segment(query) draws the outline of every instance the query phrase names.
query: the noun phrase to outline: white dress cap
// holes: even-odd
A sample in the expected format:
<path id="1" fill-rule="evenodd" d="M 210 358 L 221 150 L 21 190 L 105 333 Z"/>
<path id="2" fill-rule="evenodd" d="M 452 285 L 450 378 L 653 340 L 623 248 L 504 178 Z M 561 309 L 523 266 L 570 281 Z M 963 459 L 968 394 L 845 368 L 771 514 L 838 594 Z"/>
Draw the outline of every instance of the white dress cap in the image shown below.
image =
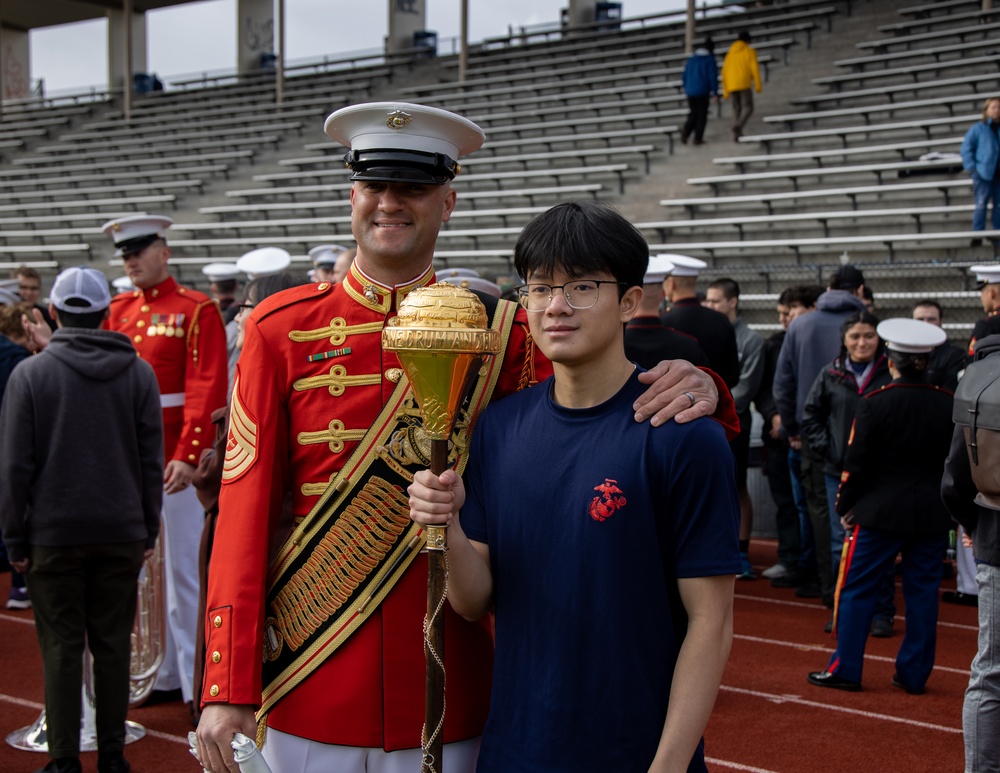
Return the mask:
<path id="1" fill-rule="evenodd" d="M 970 267 L 970 272 L 975 274 L 977 281 L 982 284 L 987 284 L 1000 283 L 1000 264 L 988 264 L 984 265 L 975 265 Z"/>
<path id="2" fill-rule="evenodd" d="M 476 270 L 468 268 L 447 268 L 435 271 L 436 278 L 439 280 L 452 277 L 479 277 L 480 275 Z"/>
<path id="3" fill-rule="evenodd" d="M 108 307 L 111 301 L 108 281 L 104 274 L 96 269 L 85 267 L 72 267 L 61 272 L 57 277 L 50 293 L 50 302 L 59 310 L 70 313 L 82 314 L 102 310 Z"/>
<path id="4" fill-rule="evenodd" d="M 441 282 L 451 284 L 463 288 L 476 291 L 499 298 L 503 295 L 500 287 L 493 282 L 478 276 L 448 276 L 444 277 L 438 276 L 438 278 Z"/>
<path id="5" fill-rule="evenodd" d="M 0 280 L 0 306 L 5 305 L 15 305 L 22 302 L 19 292 L 20 279 L 10 279 L 8 280 Z"/>
<path id="6" fill-rule="evenodd" d="M 485 139 L 484 131 L 473 122 L 459 115 L 438 108 L 403 102 L 376 102 L 348 106 L 335 111 L 325 121 L 324 128 L 328 136 L 350 149 L 344 160 L 353 172 L 351 179 L 390 182 L 408 182 L 422 184 L 442 184 L 453 178 L 460 170 L 458 159 L 480 148 Z"/>
<path id="7" fill-rule="evenodd" d="M 138 289 L 132 282 L 130 278 L 125 276 L 112 280 L 111 284 L 119 294 L 128 293 L 133 292 Z"/>
<path id="8" fill-rule="evenodd" d="M 331 244 L 315 246 L 307 252 L 312 261 L 315 268 L 332 268 L 335 264 L 338 256 L 347 251 L 347 248 L 341 245 Z"/>
<path id="9" fill-rule="evenodd" d="M 202 273 L 212 282 L 230 280 L 234 280 L 240 275 L 240 270 L 235 263 L 221 262 L 214 262 L 205 265 L 202 269 Z"/>
<path id="10" fill-rule="evenodd" d="M 170 217 L 155 215 L 131 215 L 106 222 L 102 227 L 102 231 L 112 239 L 117 249 L 115 256 L 120 257 L 140 251 L 158 238 L 165 238 L 165 231 L 174 223 Z"/>
<path id="11" fill-rule="evenodd" d="M 672 269 L 670 274 L 674 276 L 690 276 L 697 277 L 708 265 L 705 261 L 695 258 L 683 255 L 675 254 L 662 254 L 655 257 L 669 260 L 672 264 Z"/>
<path id="12" fill-rule="evenodd" d="M 674 269 L 674 264 L 666 254 L 661 254 L 650 257 L 646 273 L 645 272 L 643 284 L 661 284 Z"/>
<path id="13" fill-rule="evenodd" d="M 291 264 L 291 255 L 283 249 L 275 247 L 264 247 L 246 253 L 237 260 L 236 267 L 251 279 L 263 276 L 280 273 Z"/>
<path id="14" fill-rule="evenodd" d="M 886 343 L 887 348 L 896 352 L 918 354 L 931 352 L 934 348 L 945 342 L 947 334 L 941 327 L 921 321 L 908 318 L 892 318 L 880 322 L 876 329 L 877 333 Z"/>

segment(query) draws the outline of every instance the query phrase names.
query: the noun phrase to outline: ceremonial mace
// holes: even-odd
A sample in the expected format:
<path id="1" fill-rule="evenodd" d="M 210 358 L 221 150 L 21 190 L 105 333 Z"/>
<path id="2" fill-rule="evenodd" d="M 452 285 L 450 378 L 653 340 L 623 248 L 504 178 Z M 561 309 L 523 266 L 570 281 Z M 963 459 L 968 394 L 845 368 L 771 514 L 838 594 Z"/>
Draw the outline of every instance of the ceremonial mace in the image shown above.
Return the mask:
<path id="1" fill-rule="evenodd" d="M 389 321 L 383 332 L 383 349 L 395 352 L 411 384 L 431 446 L 431 471 L 439 476 L 448 468 L 449 438 L 465 394 L 486 357 L 499 352 L 499 331 L 490 329 L 485 307 L 475 293 L 447 283 L 439 283 L 412 291 L 400 305 L 397 317 Z M 443 609 L 447 594 L 447 531 L 445 526 L 425 526 L 428 563 L 427 613 L 424 622 L 424 638 L 426 666 L 425 720 L 422 732 L 422 752 L 421 773 L 440 773 L 443 739 L 445 673 L 444 668 L 444 626 Z"/>

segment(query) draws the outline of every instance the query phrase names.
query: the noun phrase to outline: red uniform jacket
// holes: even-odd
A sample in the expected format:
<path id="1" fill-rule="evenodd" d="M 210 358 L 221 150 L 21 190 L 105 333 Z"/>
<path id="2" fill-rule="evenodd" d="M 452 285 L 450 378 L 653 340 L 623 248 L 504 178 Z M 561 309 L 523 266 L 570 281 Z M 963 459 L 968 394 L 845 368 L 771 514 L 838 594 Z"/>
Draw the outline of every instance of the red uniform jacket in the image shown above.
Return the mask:
<path id="1" fill-rule="evenodd" d="M 157 377 L 163 409 L 165 461 L 178 460 L 196 465 L 202 450 L 213 442 L 214 429 L 210 419 L 212 411 L 226 404 L 227 382 L 227 353 L 225 331 L 217 304 L 204 294 L 179 285 L 172 277 L 151 288 L 118 295 L 112 300 L 105 328 L 123 333 L 131 339 L 140 357 L 150 363 Z"/>

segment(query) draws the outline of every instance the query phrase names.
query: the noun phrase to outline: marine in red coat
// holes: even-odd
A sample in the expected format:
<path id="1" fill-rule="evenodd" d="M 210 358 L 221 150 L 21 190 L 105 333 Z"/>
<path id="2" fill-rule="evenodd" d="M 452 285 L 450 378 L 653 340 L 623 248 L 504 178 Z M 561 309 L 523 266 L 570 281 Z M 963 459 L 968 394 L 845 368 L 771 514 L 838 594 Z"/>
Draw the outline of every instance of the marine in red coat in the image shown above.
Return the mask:
<path id="1" fill-rule="evenodd" d="M 207 769 L 221 772 L 233 761 L 229 743 L 234 733 L 255 734 L 254 712 L 262 703 L 261 661 L 276 643 L 265 637 L 266 596 L 278 562 L 270 562 L 289 527 L 278 523 L 283 500 L 289 495 L 295 520 L 310 514 L 383 408 L 401 375 L 396 355 L 381 350 L 381 331 L 408 292 L 433 281 L 432 256 L 440 224 L 449 220 L 457 198 L 449 182 L 458 169 L 453 159 L 478 147 L 483 135 L 474 124 L 445 111 L 402 103 L 379 103 L 345 108 L 327 119 L 328 134 L 353 147 L 347 158 L 353 171 L 352 226 L 359 254 L 343 284 L 298 287 L 268 298 L 251 313 L 234 384 L 230 434 L 209 580 L 206 625 L 208 655 L 201 697 L 204 709 L 198 731 L 198 755 Z M 391 750 L 419 748 L 424 692 L 422 630 L 426 593 L 426 565 L 420 556 L 403 573 L 386 597 L 324 662 L 294 684 L 267 712 L 268 726 L 302 738 L 334 745 Z M 492 642 L 487 621 L 467 622 L 448 610 L 446 620 L 447 709 L 443 739 L 447 743 L 480 735 L 488 703 Z M 684 363 L 656 370 L 649 380 L 668 372 L 653 391 L 658 397 L 641 409 L 646 418 L 663 407 L 658 423 L 687 408 L 690 419 L 713 411 L 718 393 L 712 378 Z M 523 311 L 516 310 L 493 399 L 512 392 L 550 374 L 549 364 L 536 358 Z M 318 627 L 317 606 L 302 598 L 300 609 Z M 387 453 L 406 455 L 406 437 Z M 337 564 L 352 560 L 344 553 Z"/>
<path id="2" fill-rule="evenodd" d="M 200 454 L 213 440 L 212 412 L 226 404 L 227 382 L 227 353 L 224 326 L 217 303 L 201 292 L 181 286 L 169 274 L 170 251 L 163 233 L 173 221 L 163 216 L 136 215 L 109 221 L 103 229 L 114 242 L 126 272 L 137 290 L 117 295 L 112 301 L 106 327 L 129 336 L 139 356 L 154 368 L 161 395 L 165 453 L 163 523 L 162 539 L 165 545 L 166 607 L 169 632 L 165 654 L 155 688 L 164 691 L 180 689 L 183 700 L 190 701 L 195 697 L 193 678 L 195 640 L 198 628 L 198 544 L 205 514 L 190 484 Z"/>

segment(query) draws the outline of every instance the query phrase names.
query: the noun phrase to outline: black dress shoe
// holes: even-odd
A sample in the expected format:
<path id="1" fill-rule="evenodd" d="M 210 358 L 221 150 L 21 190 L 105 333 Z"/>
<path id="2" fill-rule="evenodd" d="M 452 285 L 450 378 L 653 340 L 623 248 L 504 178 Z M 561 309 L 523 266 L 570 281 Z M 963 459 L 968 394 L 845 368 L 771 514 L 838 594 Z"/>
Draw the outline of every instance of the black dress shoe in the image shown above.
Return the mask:
<path id="1" fill-rule="evenodd" d="M 43 768 L 38 769 L 33 773 L 82 773 L 82 765 L 77 757 L 52 758 Z"/>
<path id="2" fill-rule="evenodd" d="M 860 692 L 862 688 L 861 682 L 855 682 L 844 679 L 828 671 L 813 672 L 808 674 L 807 679 L 810 684 L 821 687 L 830 688 L 853 692 Z"/>
<path id="3" fill-rule="evenodd" d="M 130 765 L 121 752 L 113 752 L 107 753 L 103 752 L 99 752 L 97 769 L 99 773 L 130 773 L 131 769 Z"/>
<path id="4" fill-rule="evenodd" d="M 925 688 L 921 687 L 918 688 L 907 685 L 900 680 L 898 674 L 894 673 L 891 679 L 892 686 L 902 690 L 911 695 L 921 695 L 925 693 Z"/>
<path id="5" fill-rule="evenodd" d="M 179 701 L 182 699 L 182 691 L 178 688 L 170 690 L 153 690 L 142 706 L 150 706 Z"/>
<path id="6" fill-rule="evenodd" d="M 941 601 L 946 603 L 974 607 L 978 607 L 978 596 L 974 594 L 968 594 L 958 591 L 945 591 L 941 596 Z"/>

